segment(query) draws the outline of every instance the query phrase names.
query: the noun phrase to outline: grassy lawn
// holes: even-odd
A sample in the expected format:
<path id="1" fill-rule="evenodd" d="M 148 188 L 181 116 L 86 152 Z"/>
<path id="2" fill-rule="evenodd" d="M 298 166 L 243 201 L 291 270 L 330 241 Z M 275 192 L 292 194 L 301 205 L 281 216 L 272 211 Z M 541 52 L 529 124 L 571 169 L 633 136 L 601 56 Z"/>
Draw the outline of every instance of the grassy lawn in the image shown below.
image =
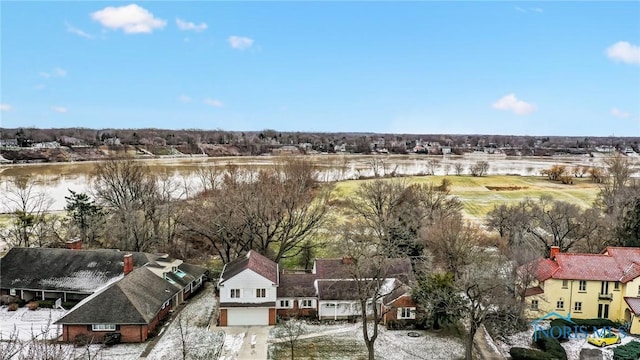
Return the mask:
<path id="1" fill-rule="evenodd" d="M 483 218 L 495 205 L 504 204 L 514 204 L 527 198 L 538 198 L 542 195 L 548 195 L 555 199 L 569 202 L 584 208 L 590 207 L 596 198 L 599 191 L 598 187 L 588 179 L 574 179 L 574 185 L 564 185 L 558 182 L 548 180 L 546 177 L 533 177 L 500 175 L 479 177 L 465 176 L 457 176 L 419 176 L 404 178 L 410 183 L 423 183 L 440 184 L 443 178 L 447 178 L 451 183 L 451 194 L 457 196 L 462 202 L 464 206 L 464 212 L 467 217 L 478 219 Z M 334 197 L 339 200 L 343 200 L 354 194 L 360 183 L 367 180 L 353 180 L 336 183 Z"/>

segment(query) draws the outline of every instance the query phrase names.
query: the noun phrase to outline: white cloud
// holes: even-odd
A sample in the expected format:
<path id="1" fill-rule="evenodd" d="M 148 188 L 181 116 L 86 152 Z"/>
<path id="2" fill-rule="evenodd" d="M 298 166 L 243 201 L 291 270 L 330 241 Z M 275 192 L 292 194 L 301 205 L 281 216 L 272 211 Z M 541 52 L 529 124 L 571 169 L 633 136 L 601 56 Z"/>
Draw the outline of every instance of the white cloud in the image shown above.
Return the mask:
<path id="1" fill-rule="evenodd" d="M 204 100 L 204 103 L 210 106 L 220 108 L 224 106 L 224 105 L 220 100 L 207 98 L 207 99 Z"/>
<path id="2" fill-rule="evenodd" d="M 205 30 L 208 28 L 207 24 L 203 22 L 199 24 L 196 24 L 192 22 L 188 22 L 181 19 L 177 18 L 176 23 L 179 29 L 185 31 L 191 31 L 200 32 Z"/>
<path id="3" fill-rule="evenodd" d="M 89 34 L 84 31 L 80 29 L 75 27 L 67 22 L 65 22 L 65 25 L 67 32 L 83 37 L 87 39 L 93 39 L 94 37 L 93 35 Z"/>
<path id="4" fill-rule="evenodd" d="M 65 107 L 61 106 L 52 106 L 51 109 L 52 111 L 60 113 L 67 113 L 68 111 L 69 110 Z"/>
<path id="5" fill-rule="evenodd" d="M 537 8 L 530 8 L 530 10 L 534 12 L 541 13 L 543 12 L 543 9 L 539 8 L 535 7 Z"/>
<path id="6" fill-rule="evenodd" d="M 14 108 L 9 104 L 5 103 L 1 103 L 3 104 L 0 104 L 0 111 L 6 112 L 11 110 Z"/>
<path id="7" fill-rule="evenodd" d="M 47 87 L 43 84 L 36 84 L 34 87 L 34 89 L 38 90 L 42 90 L 46 88 Z"/>
<path id="8" fill-rule="evenodd" d="M 630 113 L 623 111 L 615 107 L 614 107 L 610 110 L 610 114 L 613 116 L 620 118 L 626 118 L 630 117 Z"/>
<path id="9" fill-rule="evenodd" d="M 179 101 L 183 103 L 189 103 L 193 101 L 194 100 L 190 97 L 185 95 L 180 95 L 178 98 Z"/>
<path id="10" fill-rule="evenodd" d="M 232 48 L 240 50 L 244 50 L 251 47 L 253 45 L 254 41 L 254 40 L 248 37 L 238 36 L 231 36 L 227 39 L 229 43 Z"/>
<path id="11" fill-rule="evenodd" d="M 521 100 L 517 99 L 516 95 L 512 93 L 502 97 L 492 104 L 493 109 L 511 111 L 519 115 L 525 115 L 533 113 L 537 108 L 535 104 L 531 104 Z"/>
<path id="12" fill-rule="evenodd" d="M 120 29 L 125 33 L 129 34 L 146 33 L 151 33 L 156 29 L 161 29 L 165 27 L 166 21 L 162 19 L 154 17 L 154 15 L 147 10 L 135 4 L 117 7 L 107 7 L 91 14 L 92 19 L 99 22 L 105 27 L 115 30 Z"/>
<path id="13" fill-rule="evenodd" d="M 66 70 L 59 67 L 55 67 L 52 71 L 48 72 L 41 72 L 39 73 L 41 77 L 45 78 L 60 77 L 66 77 L 67 73 L 67 71 Z"/>
<path id="14" fill-rule="evenodd" d="M 624 41 L 620 41 L 606 49 L 606 53 L 609 58 L 613 60 L 631 64 L 640 64 L 640 46 L 634 45 L 628 42 Z"/>

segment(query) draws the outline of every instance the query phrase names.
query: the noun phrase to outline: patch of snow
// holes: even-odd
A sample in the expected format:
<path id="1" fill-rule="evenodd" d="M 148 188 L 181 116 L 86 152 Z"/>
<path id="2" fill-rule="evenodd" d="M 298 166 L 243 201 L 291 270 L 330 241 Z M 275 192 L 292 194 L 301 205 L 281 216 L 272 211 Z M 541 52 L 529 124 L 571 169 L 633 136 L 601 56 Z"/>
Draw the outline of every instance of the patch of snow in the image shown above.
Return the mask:
<path id="1" fill-rule="evenodd" d="M 97 266 L 99 264 L 95 261 L 93 261 L 87 264 L 88 269 L 89 268 L 93 268 Z"/>
<path id="2" fill-rule="evenodd" d="M 16 311 L 8 311 L 7 305 L 0 307 L 0 336 L 3 340 L 9 338 L 13 332 L 17 332 L 18 339 L 25 341 L 31 340 L 34 336 L 38 339 L 54 339 L 61 335 L 62 331 L 61 326 L 52 324 L 66 313 L 66 310 L 54 309 L 44 309 L 28 310 L 26 307 L 20 308 Z"/>
<path id="3" fill-rule="evenodd" d="M 42 288 L 61 289 L 79 291 L 92 292 L 103 286 L 103 285 L 111 282 L 112 278 L 105 275 L 105 273 L 100 271 L 80 270 L 64 277 L 43 279 L 39 280 Z"/>
<path id="4" fill-rule="evenodd" d="M 238 334 L 226 334 L 225 336 L 223 348 L 222 355 L 218 360 L 233 360 L 237 359 L 243 344 L 246 333 L 247 332 L 243 332 Z"/>

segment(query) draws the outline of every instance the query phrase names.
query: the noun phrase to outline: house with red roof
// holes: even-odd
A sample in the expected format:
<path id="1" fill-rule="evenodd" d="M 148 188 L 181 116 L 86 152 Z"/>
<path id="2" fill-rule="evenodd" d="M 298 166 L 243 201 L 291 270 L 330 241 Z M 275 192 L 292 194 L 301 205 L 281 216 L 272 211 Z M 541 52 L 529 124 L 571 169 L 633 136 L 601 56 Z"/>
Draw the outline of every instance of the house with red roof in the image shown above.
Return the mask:
<path id="1" fill-rule="evenodd" d="M 528 278 L 532 280 L 520 286 L 525 287 L 524 295 L 528 306 L 527 312 L 530 317 L 535 318 L 550 312 L 555 312 L 563 316 L 569 315 L 573 318 L 605 318 L 630 324 L 632 334 L 640 334 L 640 248 L 620 247 L 607 247 L 601 254 L 573 253 L 561 253 L 558 247 L 552 247 L 549 258 L 542 258 L 519 268 L 520 278 Z"/>

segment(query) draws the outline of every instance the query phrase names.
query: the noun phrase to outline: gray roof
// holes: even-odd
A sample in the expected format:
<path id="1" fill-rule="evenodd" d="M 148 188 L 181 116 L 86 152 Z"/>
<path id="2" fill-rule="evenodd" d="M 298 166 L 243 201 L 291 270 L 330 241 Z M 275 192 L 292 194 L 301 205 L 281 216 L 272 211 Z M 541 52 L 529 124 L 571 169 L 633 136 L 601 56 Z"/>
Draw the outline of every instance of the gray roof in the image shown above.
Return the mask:
<path id="1" fill-rule="evenodd" d="M 146 267 L 142 267 L 134 270 L 120 280 L 109 285 L 85 299 L 55 323 L 60 324 L 97 324 L 101 323 L 118 324 L 149 324 L 161 309 L 162 305 L 178 292 L 179 288 L 158 276 Z"/>
<path id="2" fill-rule="evenodd" d="M 277 297 L 313 297 L 317 294 L 315 292 L 314 282 L 316 279 L 316 275 L 307 273 L 299 274 L 281 273 L 279 285 L 277 289 Z"/>
<path id="3" fill-rule="evenodd" d="M 276 263 L 255 251 L 256 250 L 250 250 L 247 254 L 236 259 L 226 264 L 223 270 L 220 283 L 222 283 L 245 270 L 249 269 L 269 280 L 274 284 L 278 284 L 278 266 Z"/>
<path id="4" fill-rule="evenodd" d="M 65 291 L 83 293 L 92 293 L 123 274 L 123 258 L 125 254 L 132 253 L 134 261 L 134 266 L 139 267 L 153 260 L 154 256 L 150 254 L 139 252 L 128 252 L 110 249 L 86 250 L 75 250 L 60 248 L 12 248 L 0 261 L 0 288 L 9 288 L 43 290 Z"/>

